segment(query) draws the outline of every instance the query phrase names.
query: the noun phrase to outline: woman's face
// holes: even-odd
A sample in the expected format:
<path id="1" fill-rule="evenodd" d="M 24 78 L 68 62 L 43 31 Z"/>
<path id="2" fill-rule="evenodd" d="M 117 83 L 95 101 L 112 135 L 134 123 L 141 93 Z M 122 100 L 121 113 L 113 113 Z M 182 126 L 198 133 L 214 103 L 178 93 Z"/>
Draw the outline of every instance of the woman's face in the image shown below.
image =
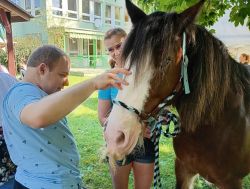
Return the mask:
<path id="1" fill-rule="evenodd" d="M 124 41 L 125 37 L 121 37 L 120 35 L 115 35 L 111 36 L 111 38 L 107 39 L 104 40 L 104 44 L 106 48 L 107 49 L 110 56 L 116 63 L 116 66 L 121 67 L 121 50 L 122 42 Z"/>

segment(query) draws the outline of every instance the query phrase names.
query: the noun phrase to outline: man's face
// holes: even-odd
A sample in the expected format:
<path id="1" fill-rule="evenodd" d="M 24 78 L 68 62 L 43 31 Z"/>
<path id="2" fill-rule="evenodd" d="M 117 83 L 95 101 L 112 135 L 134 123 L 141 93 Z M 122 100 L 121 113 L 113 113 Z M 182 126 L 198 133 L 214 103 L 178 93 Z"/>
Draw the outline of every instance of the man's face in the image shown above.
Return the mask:
<path id="1" fill-rule="evenodd" d="M 51 94 L 56 92 L 59 91 L 65 87 L 63 86 L 68 86 L 69 84 L 68 77 L 70 69 L 70 64 L 69 60 L 65 57 L 62 57 L 54 66 L 51 70 L 50 70 L 47 65 L 46 68 L 44 72 L 41 77 L 41 81 L 40 86 L 47 94 Z"/>

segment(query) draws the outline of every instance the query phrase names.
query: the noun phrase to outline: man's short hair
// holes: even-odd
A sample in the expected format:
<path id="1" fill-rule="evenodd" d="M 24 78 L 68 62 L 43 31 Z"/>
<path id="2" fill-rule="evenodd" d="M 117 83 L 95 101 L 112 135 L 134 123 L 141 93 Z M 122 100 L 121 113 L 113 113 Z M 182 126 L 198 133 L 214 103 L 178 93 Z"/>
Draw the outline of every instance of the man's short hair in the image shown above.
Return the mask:
<path id="1" fill-rule="evenodd" d="M 35 50 L 33 52 L 29 57 L 27 62 L 27 66 L 30 67 L 36 67 L 42 63 L 44 63 L 48 66 L 50 70 L 52 70 L 54 66 L 62 57 L 66 57 L 68 60 L 68 57 L 66 53 L 59 48 L 53 45 L 44 45 L 40 47 L 39 47 Z"/>

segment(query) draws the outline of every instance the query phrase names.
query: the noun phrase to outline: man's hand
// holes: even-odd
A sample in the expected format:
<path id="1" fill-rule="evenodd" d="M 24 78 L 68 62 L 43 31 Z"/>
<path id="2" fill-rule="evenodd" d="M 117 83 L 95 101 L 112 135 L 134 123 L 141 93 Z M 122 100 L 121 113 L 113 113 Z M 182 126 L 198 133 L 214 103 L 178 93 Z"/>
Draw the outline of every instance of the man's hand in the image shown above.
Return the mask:
<path id="1" fill-rule="evenodd" d="M 127 83 L 124 79 L 118 77 L 117 74 L 120 73 L 124 74 L 125 75 L 130 75 L 131 73 L 131 71 L 129 71 L 123 68 L 115 68 L 97 76 L 93 79 L 93 84 L 94 82 L 95 89 L 105 89 L 112 86 L 118 88 L 118 89 L 122 89 L 122 84 L 124 85 L 128 85 L 128 81 Z"/>

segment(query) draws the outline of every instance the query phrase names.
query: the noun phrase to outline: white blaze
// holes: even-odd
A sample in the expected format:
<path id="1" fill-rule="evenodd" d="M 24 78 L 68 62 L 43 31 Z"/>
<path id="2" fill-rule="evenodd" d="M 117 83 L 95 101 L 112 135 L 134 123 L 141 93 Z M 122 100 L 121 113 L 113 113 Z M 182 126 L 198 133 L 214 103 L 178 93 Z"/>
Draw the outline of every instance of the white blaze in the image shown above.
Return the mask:
<path id="1" fill-rule="evenodd" d="M 110 115 L 108 119 L 108 124 L 106 130 L 107 147 L 110 155 L 113 155 L 117 157 L 122 157 L 127 154 L 131 152 L 137 143 L 139 137 L 141 133 L 141 124 L 138 117 L 135 113 L 131 112 L 124 108 L 115 104 L 114 104 Z M 152 78 L 153 74 L 152 67 L 151 69 L 149 58 L 146 58 L 144 62 L 145 62 L 137 81 L 137 85 L 135 85 L 135 80 L 136 72 L 135 67 L 131 67 L 132 74 L 125 79 L 129 82 L 129 86 L 124 86 L 124 89 L 120 91 L 117 96 L 117 100 L 124 102 L 127 105 L 135 108 L 140 111 L 142 110 L 145 102 L 149 94 L 150 82 Z M 121 135 L 122 137 L 121 133 L 123 133 L 124 139 L 120 141 Z"/>

